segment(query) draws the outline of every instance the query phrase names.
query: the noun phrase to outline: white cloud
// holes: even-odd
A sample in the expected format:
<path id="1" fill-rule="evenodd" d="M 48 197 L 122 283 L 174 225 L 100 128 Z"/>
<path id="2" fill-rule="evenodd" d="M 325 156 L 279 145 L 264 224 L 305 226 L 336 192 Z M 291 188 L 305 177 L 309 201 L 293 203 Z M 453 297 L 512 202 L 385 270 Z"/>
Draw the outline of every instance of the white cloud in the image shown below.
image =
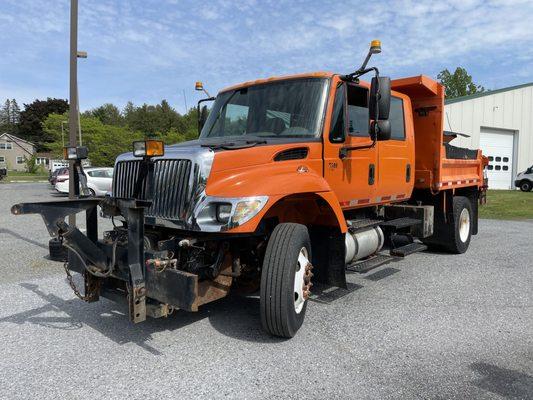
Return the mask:
<path id="1" fill-rule="evenodd" d="M 80 3 L 80 48 L 89 52 L 89 58 L 80 65 L 80 83 L 86 85 L 83 91 L 88 103 L 103 97 L 152 101 L 174 96 L 184 88 L 188 89 L 189 103 L 198 95 L 191 88 L 196 79 L 204 79 L 213 92 L 231 83 L 271 75 L 316 70 L 347 72 L 361 64 L 371 39 L 380 38 L 383 44 L 383 53 L 374 59 L 382 72 L 394 75 L 435 74 L 443 68 L 465 65 L 484 74 L 479 78 L 492 83 L 504 64 L 506 69 L 502 84 L 514 74 L 525 80 L 533 80 L 533 72 L 528 72 L 533 56 L 533 30 L 530 26 L 533 15 L 533 2 L 517 0 L 498 1 L 466 0 L 432 1 L 422 0 L 368 1 L 343 0 L 334 2 L 287 0 L 242 1 L 224 0 L 201 2 L 190 0 L 143 1 L 85 0 Z M 66 80 L 68 41 L 68 0 L 51 3 L 44 0 L 23 1 L 5 0 L 0 15 L 3 27 L 0 38 L 4 46 L 0 66 L 0 87 L 16 96 L 17 86 L 24 95 L 29 80 L 37 87 L 50 87 Z M 20 66 L 20 71 L 14 73 L 12 65 Z"/>

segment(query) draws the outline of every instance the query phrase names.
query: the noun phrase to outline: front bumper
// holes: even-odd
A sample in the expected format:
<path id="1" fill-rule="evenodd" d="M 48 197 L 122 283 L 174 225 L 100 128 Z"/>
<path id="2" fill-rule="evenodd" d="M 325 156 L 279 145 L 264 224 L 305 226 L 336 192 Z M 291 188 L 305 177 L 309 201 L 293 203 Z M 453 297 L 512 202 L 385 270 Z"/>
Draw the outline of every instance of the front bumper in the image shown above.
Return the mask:
<path id="1" fill-rule="evenodd" d="M 68 249 L 68 269 L 84 275 L 86 292 L 91 287 L 91 294 L 86 301 L 96 301 L 102 296 L 114 299 L 118 293 L 128 299 L 131 321 L 136 323 L 144 321 L 152 306 L 178 308 L 189 311 L 197 311 L 199 306 L 225 296 L 229 291 L 232 280 L 231 276 L 222 274 L 211 280 L 200 281 L 198 275 L 171 268 L 160 270 L 150 267 L 148 260 L 168 260 L 170 252 L 145 250 L 144 239 L 144 211 L 151 202 L 127 199 L 107 198 L 103 200 L 90 198 L 36 203 L 23 203 L 12 206 L 12 213 L 16 215 L 36 213 L 41 214 L 51 236 L 63 236 L 63 243 Z M 97 239 L 97 205 L 111 215 L 122 215 L 127 223 L 127 241 L 120 245 Z M 65 216 L 84 211 L 86 214 L 86 236 L 74 227 L 70 227 L 64 222 Z"/>

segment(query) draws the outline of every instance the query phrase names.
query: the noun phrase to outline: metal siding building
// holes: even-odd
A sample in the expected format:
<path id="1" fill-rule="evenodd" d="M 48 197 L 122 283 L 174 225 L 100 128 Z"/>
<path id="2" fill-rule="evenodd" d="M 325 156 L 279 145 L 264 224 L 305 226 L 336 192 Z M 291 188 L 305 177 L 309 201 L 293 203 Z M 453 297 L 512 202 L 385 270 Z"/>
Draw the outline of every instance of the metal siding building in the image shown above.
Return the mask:
<path id="1" fill-rule="evenodd" d="M 471 138 L 458 137 L 452 141 L 453 145 L 475 149 L 481 148 L 484 155 L 488 156 L 490 161 L 488 169 L 489 184 L 490 188 L 505 189 L 514 188 L 513 180 L 517 173 L 523 171 L 533 164 L 533 82 L 527 84 L 481 93 L 449 100 L 445 102 L 444 129 L 469 135 Z"/>

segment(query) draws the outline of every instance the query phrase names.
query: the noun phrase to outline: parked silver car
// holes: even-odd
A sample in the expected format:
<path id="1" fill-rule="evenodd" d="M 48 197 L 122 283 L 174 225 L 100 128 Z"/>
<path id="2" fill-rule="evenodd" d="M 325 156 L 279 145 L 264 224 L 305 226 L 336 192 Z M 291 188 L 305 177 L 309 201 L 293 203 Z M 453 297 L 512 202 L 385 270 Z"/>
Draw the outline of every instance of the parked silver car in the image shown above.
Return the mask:
<path id="1" fill-rule="evenodd" d="M 113 168 L 97 168 L 94 167 L 90 168 L 83 168 L 87 177 L 87 186 L 91 195 L 100 197 L 105 195 L 107 192 L 111 191 L 113 172 Z M 58 178 L 55 188 L 59 193 L 68 193 L 69 189 L 69 181 L 68 179 L 60 181 Z"/>
<path id="2" fill-rule="evenodd" d="M 519 188 L 520 188 L 520 190 L 524 192 L 528 192 L 532 190 L 533 186 L 533 166 L 531 166 L 525 171 L 518 174 L 515 180 L 515 186 Z"/>

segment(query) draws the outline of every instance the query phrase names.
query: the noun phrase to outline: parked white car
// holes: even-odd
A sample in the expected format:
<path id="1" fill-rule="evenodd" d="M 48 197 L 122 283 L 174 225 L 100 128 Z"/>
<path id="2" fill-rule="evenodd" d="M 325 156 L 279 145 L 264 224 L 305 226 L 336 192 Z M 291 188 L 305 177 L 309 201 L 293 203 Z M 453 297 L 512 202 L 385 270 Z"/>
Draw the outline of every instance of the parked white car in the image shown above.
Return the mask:
<path id="1" fill-rule="evenodd" d="M 87 177 L 87 186 L 91 195 L 99 197 L 104 196 L 107 192 L 111 191 L 113 172 L 113 168 L 101 168 L 94 167 L 90 168 L 83 168 Z M 54 188 L 61 193 L 68 193 L 69 189 L 69 180 L 67 179 L 63 181 L 57 181 Z"/>

